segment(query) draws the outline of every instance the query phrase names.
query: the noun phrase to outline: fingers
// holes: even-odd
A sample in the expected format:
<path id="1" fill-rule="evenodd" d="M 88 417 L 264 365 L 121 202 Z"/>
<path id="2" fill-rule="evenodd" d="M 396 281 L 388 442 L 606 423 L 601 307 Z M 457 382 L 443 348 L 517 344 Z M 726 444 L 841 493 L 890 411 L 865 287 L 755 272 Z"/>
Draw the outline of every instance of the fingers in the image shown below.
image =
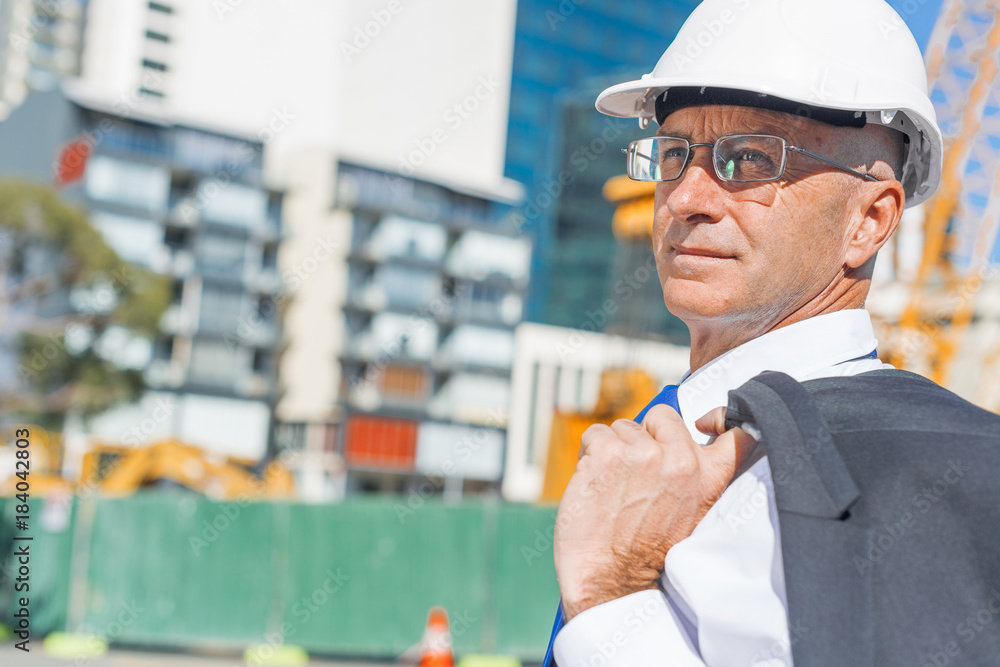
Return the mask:
<path id="1" fill-rule="evenodd" d="M 580 458 L 581 458 L 595 448 L 609 444 L 614 445 L 623 443 L 627 445 L 637 442 L 640 438 L 649 437 L 645 430 L 633 421 L 626 419 L 618 419 L 609 426 L 604 424 L 593 424 L 585 430 L 581 438 Z"/>
<path id="2" fill-rule="evenodd" d="M 725 432 L 725 427 L 726 407 L 720 406 L 707 413 L 697 420 L 695 424 L 696 428 L 702 433 L 712 436 L 718 436 Z"/>
<path id="3" fill-rule="evenodd" d="M 580 454 L 581 458 L 596 447 L 607 444 L 628 446 L 637 444 L 645 440 L 656 441 L 662 444 L 670 444 L 680 441 L 693 444 L 689 433 L 678 413 L 667 405 L 657 405 L 649 410 L 641 424 L 629 419 L 618 419 L 609 426 L 602 424 L 593 424 L 582 434 Z"/>
<path id="4" fill-rule="evenodd" d="M 729 435 L 721 443 L 717 442 L 703 448 L 699 447 L 692 438 L 680 415 L 670 406 L 659 404 L 651 408 L 645 416 L 641 425 L 626 419 L 618 419 L 610 426 L 595 423 L 585 431 L 581 440 L 580 457 L 584 456 L 590 448 L 600 443 L 633 444 L 650 437 L 661 444 L 670 445 L 683 443 L 695 449 L 704 449 L 714 465 L 724 474 L 728 473 L 730 478 L 752 452 L 757 440 L 741 429 L 733 429 L 727 432 L 725 428 L 726 407 L 719 407 L 707 413 L 696 421 L 696 427 L 700 432 L 713 436 Z"/>
<path id="5" fill-rule="evenodd" d="M 721 485 L 720 492 L 732 481 L 733 477 L 753 451 L 757 443 L 756 439 L 739 428 L 734 428 L 719 435 L 713 443 L 702 448 L 702 454 L 715 472 L 714 476 L 716 483 Z"/>
<path id="6" fill-rule="evenodd" d="M 607 425 L 598 423 L 590 426 L 585 430 L 581 437 L 581 445 L 579 453 L 579 458 L 583 458 L 594 445 L 599 441 L 608 439 L 609 435 L 613 437 L 613 433 Z"/>
<path id="7" fill-rule="evenodd" d="M 684 442 L 691 441 L 691 436 L 680 415 L 670 406 L 659 404 L 650 409 L 643 420 L 642 427 L 656 440 L 662 443 L 671 443 L 682 437 Z"/>

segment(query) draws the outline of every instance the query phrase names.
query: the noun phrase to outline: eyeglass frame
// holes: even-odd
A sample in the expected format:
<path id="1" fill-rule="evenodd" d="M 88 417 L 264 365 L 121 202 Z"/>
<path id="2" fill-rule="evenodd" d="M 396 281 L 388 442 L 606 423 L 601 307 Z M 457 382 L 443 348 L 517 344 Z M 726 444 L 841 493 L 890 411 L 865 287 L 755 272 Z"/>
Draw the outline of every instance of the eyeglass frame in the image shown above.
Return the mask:
<path id="1" fill-rule="evenodd" d="M 770 182 L 780 179 L 783 175 L 786 167 L 788 150 L 812 157 L 847 172 L 873 182 L 878 182 L 882 180 L 871 175 L 862 173 L 802 148 L 790 144 L 785 138 L 775 135 L 756 133 L 735 133 L 718 137 L 713 143 L 692 143 L 688 140 L 681 137 L 665 136 L 646 137 L 631 142 L 628 147 L 620 149 L 627 155 L 632 146 L 645 139 L 670 139 L 682 141 L 687 145 L 687 153 L 682 167 L 677 176 L 667 179 L 636 179 L 629 175 L 632 180 L 647 182 L 672 182 L 682 177 L 692 160 L 692 148 L 701 146 L 712 147 L 712 162 L 714 170 L 719 179 L 725 182 L 740 183 L 749 183 Z M 715 152 L 719 142 L 732 137 L 764 137 L 777 139 L 781 141 L 783 146 L 781 166 L 776 176 L 765 179 L 739 180 L 725 177 L 719 170 L 719 159 Z M 653 162 L 653 157 L 637 153 L 641 157 Z"/>

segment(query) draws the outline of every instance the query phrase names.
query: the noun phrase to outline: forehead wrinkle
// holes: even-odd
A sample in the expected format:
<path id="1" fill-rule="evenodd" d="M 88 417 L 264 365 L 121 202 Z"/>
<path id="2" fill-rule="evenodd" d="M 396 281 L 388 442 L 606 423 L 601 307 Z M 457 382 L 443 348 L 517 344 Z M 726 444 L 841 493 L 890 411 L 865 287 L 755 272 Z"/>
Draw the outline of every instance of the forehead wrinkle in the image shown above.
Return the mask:
<path id="1" fill-rule="evenodd" d="M 746 107 L 728 107 L 723 114 L 715 114 L 710 111 L 694 117 L 688 127 L 696 123 L 702 127 L 720 123 L 725 129 L 716 135 L 705 138 L 705 143 L 713 142 L 720 137 L 732 134 L 764 134 L 780 136 L 793 145 L 805 138 L 799 135 L 803 129 L 803 122 L 808 120 L 789 114 Z M 656 136 L 671 136 L 685 139 L 694 144 L 694 134 L 686 129 L 678 129 L 668 121 L 679 112 L 675 112 L 666 118 L 657 131 Z M 710 109 L 721 109 L 723 105 L 710 105 L 699 108 Z"/>

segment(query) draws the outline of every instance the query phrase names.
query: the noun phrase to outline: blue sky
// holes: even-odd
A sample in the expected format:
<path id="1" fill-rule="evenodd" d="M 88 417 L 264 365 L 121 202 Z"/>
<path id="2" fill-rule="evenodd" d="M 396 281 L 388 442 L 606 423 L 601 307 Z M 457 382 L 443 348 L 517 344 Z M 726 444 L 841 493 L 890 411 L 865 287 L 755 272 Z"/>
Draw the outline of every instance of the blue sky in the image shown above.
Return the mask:
<path id="1" fill-rule="evenodd" d="M 897 11 L 907 24 L 914 35 L 922 51 L 926 52 L 926 46 L 941 8 L 942 0 L 888 0 L 889 4 Z"/>

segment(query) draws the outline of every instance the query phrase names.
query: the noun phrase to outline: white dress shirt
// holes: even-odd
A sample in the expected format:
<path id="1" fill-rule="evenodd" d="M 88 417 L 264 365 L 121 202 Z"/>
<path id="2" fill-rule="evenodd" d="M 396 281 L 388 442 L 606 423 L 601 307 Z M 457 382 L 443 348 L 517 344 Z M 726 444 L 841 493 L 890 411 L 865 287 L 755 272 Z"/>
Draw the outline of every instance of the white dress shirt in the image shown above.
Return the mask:
<path id="1" fill-rule="evenodd" d="M 577 615 L 558 633 L 553 653 L 559 667 L 664 666 L 730 667 L 735 666 L 774 667 L 792 664 L 791 645 L 805 629 L 789 627 L 778 519 L 769 464 L 765 456 L 734 481 L 689 536 L 672 547 L 666 556 L 661 590 L 643 591 L 593 607 Z M 703 445 L 710 439 L 695 428 L 695 420 L 718 406 L 727 406 L 728 393 L 765 370 L 781 371 L 800 381 L 825 377 L 853 375 L 890 366 L 869 356 L 878 346 L 867 310 L 846 310 L 814 317 L 774 331 L 743 344 L 683 378 L 677 391 L 682 417 L 695 440 Z"/>

